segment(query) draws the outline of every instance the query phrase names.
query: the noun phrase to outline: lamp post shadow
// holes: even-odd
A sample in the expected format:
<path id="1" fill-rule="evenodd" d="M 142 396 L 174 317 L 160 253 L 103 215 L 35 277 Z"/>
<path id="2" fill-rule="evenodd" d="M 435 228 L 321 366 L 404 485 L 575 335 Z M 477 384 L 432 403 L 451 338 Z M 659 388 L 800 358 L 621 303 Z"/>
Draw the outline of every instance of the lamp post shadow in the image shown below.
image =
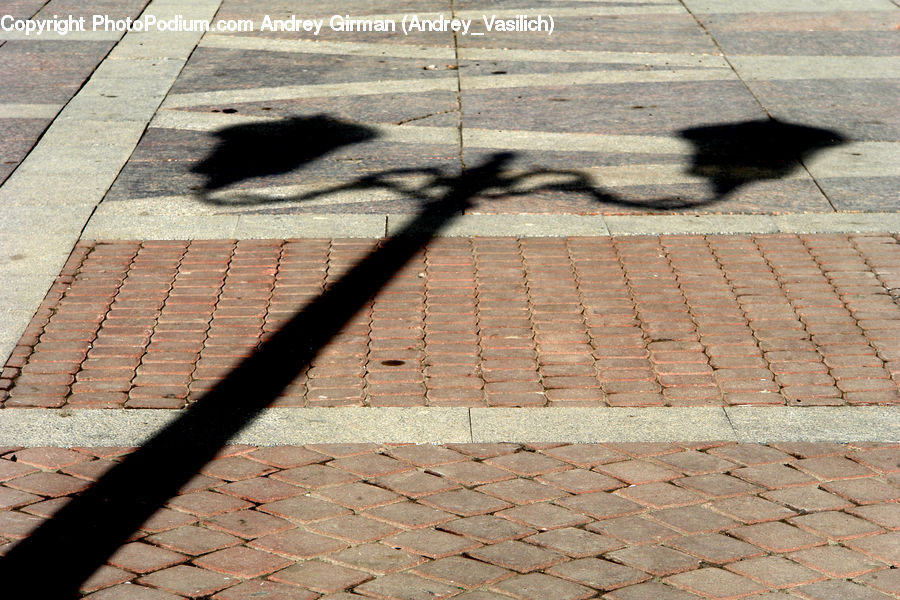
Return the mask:
<path id="1" fill-rule="evenodd" d="M 590 186 L 578 171 L 534 171 L 512 176 L 505 171 L 514 157 L 512 153 L 494 153 L 481 163 L 457 176 L 443 176 L 438 169 L 400 169 L 366 177 L 314 194 L 319 195 L 345 189 L 387 188 L 423 202 L 422 208 L 403 230 L 387 240 L 299 312 L 211 390 L 137 450 L 124 459 L 14 547 L 0 562 L 0 589 L 9 598 L 78 598 L 80 586 L 200 469 L 215 457 L 220 448 L 267 407 L 311 362 L 321 348 L 415 256 L 456 215 L 463 213 L 480 194 L 493 198 L 531 193 L 538 189 L 564 189 L 622 203 L 629 201 Z M 342 146 L 375 139 L 377 134 L 368 128 L 321 115 L 286 120 L 282 123 L 240 126 L 219 132 L 220 146 L 194 170 L 208 177 L 200 200 L 212 202 L 209 193 L 245 179 L 293 170 Z M 532 176 L 554 172 L 564 179 L 563 184 L 516 190 Z M 411 188 L 392 182 L 390 175 L 412 173 L 428 176 L 424 184 Z M 719 199 L 750 179 L 729 177 L 716 184 L 717 196 L 706 203 Z M 716 162 L 717 150 L 696 160 L 698 170 Z M 771 171 L 775 177 L 784 169 L 779 162 Z M 250 196 L 248 204 L 261 201 Z"/>

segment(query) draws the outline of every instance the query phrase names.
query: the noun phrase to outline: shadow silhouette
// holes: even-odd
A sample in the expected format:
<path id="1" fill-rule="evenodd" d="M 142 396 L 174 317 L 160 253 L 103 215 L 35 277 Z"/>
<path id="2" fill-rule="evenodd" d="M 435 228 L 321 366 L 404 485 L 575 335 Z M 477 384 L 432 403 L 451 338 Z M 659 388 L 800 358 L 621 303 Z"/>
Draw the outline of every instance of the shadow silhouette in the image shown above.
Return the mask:
<path id="1" fill-rule="evenodd" d="M 346 189 L 388 189 L 423 202 L 421 211 L 401 232 L 384 242 L 302 310 L 184 413 L 61 509 L 0 559 L 0 587 L 7 598 L 78 598 L 80 585 L 93 573 L 212 458 L 227 441 L 247 425 L 308 367 L 320 349 L 443 227 L 481 196 L 494 198 L 531 193 L 539 189 L 573 189 L 606 198 L 617 197 L 587 185 L 585 176 L 573 170 L 534 170 L 521 174 L 509 174 L 513 153 L 494 153 L 480 164 L 454 177 L 443 174 L 438 168 L 389 170 L 312 194 L 319 195 Z M 342 146 L 376 138 L 376 134 L 367 128 L 321 115 L 268 124 L 229 128 L 219 133 L 221 144 L 196 170 L 208 177 L 201 200 L 212 201 L 207 193 L 250 177 L 286 172 Z M 721 165 L 713 142 L 720 133 L 716 128 L 699 128 L 690 134 L 706 150 L 698 152 L 697 169 Z M 717 183 L 717 195 L 726 194 L 752 178 L 732 174 Z M 531 178 L 553 173 L 565 180 L 561 184 L 526 186 Z M 395 181 L 397 175 L 418 175 L 425 181 L 415 185 Z M 812 142 L 823 143 L 819 138 L 809 137 L 794 150 L 811 153 Z M 789 168 L 777 162 L 767 171 L 774 177 Z M 740 163 L 741 153 L 724 153 L 728 163 Z M 260 158 L 271 154 L 274 165 Z M 737 128 L 742 136 L 747 128 Z"/>
<path id="2" fill-rule="evenodd" d="M 715 196 L 722 198 L 739 187 L 758 180 L 783 178 L 798 168 L 802 162 L 821 149 L 845 143 L 846 139 L 835 131 L 784 122 L 774 119 L 761 120 L 691 128 L 680 131 L 679 136 L 695 144 L 695 150 L 688 173 L 708 178 L 712 183 Z"/>
<path id="3" fill-rule="evenodd" d="M 205 176 L 206 180 L 202 190 L 209 192 L 246 179 L 289 172 L 340 147 L 373 139 L 377 135 L 372 129 L 319 114 L 314 116 L 294 117 L 278 121 L 247 124 L 224 128 L 216 133 L 219 143 L 210 155 L 193 168 L 192 172 Z"/>
<path id="4" fill-rule="evenodd" d="M 533 168 L 521 174 L 493 173 L 494 185 L 483 185 L 481 196 L 488 199 L 507 198 L 549 191 L 586 195 L 598 202 L 646 210 L 677 210 L 703 207 L 722 201 L 741 187 L 757 181 L 783 178 L 803 167 L 803 162 L 820 150 L 845 143 L 847 139 L 836 131 L 768 119 L 689 128 L 679 131 L 679 136 L 692 144 L 693 152 L 685 173 L 708 179 L 712 190 L 710 197 L 693 199 L 676 196 L 647 199 L 632 199 L 595 185 L 586 172 L 576 169 Z M 215 176 L 216 185 L 207 184 L 197 197 L 202 202 L 216 206 L 245 207 L 284 202 L 301 202 L 349 191 L 383 190 L 429 202 L 456 181 L 435 168 L 385 170 L 334 186 L 278 198 L 249 191 L 217 196 L 211 193 L 226 186 L 220 182 L 221 175 Z M 238 161 L 239 149 L 218 149 L 193 171 L 204 173 L 230 172 L 230 164 Z M 256 134 L 249 135 L 244 130 L 248 125 L 226 129 L 218 135 L 224 140 L 246 143 L 249 139 L 256 140 Z M 322 131 L 336 124 L 347 125 L 322 116 L 311 118 L 310 123 Z M 365 141 L 368 137 L 355 131 L 359 126 L 353 125 L 347 135 L 354 141 Z M 332 150 L 318 142 L 307 154 L 317 156 Z M 424 183 L 417 185 L 403 181 L 403 175 L 428 177 Z M 528 180 L 538 178 L 545 181 L 549 176 L 557 179 L 526 188 Z M 254 169 L 253 176 L 273 173 L 272 169 Z M 290 119 L 287 126 L 291 128 L 304 119 Z M 269 147 L 264 140 L 248 147 Z M 294 137 L 279 133 L 276 138 Z"/>

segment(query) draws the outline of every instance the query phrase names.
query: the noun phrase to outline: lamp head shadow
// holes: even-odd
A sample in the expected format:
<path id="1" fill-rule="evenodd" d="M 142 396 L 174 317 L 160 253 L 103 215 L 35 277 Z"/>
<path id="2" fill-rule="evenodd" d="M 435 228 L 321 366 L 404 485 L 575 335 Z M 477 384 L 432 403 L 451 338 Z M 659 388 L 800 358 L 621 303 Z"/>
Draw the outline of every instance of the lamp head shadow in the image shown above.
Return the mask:
<path id="1" fill-rule="evenodd" d="M 210 192 L 246 179 L 286 173 L 341 147 L 374 139 L 378 134 L 374 129 L 321 115 L 293 117 L 276 121 L 245 124 L 228 127 L 214 133 L 219 142 L 212 152 L 193 168 L 191 172 L 206 176 L 202 191 Z"/>
<path id="2" fill-rule="evenodd" d="M 760 180 L 784 178 L 800 166 L 800 162 L 825 148 L 842 144 L 848 141 L 840 134 L 831 130 L 783 122 L 775 119 L 760 120 L 690 128 L 680 131 L 679 135 L 693 144 L 695 149 L 691 165 L 687 168 L 688 173 L 708 178 L 712 183 L 716 196 L 720 198 L 749 183 Z"/>

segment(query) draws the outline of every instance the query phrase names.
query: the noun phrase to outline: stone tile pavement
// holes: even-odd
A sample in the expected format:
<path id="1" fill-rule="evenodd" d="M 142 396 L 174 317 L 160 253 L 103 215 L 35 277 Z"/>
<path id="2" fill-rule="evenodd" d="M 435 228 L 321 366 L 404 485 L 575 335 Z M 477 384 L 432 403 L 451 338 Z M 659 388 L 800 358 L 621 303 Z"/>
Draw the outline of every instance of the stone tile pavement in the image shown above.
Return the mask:
<path id="1" fill-rule="evenodd" d="M 15 18 L 88 15 L 250 19 L 255 32 L 103 33 L 35 37 L 0 32 L 0 445 L 0 594 L 32 598 L 63 580 L 74 596 L 107 599 L 435 599 L 875 599 L 897 597 L 900 448 L 897 443 L 900 258 L 897 215 L 896 2 L 885 0 L 500 1 L 303 3 L 227 0 L 11 1 L 0 7 Z M 455 217 L 376 291 L 267 407 L 213 390 L 244 360 L 420 212 L 438 202 L 452 205 Z M 525 10 L 554 15 L 554 36 L 493 32 L 489 35 L 260 32 L 262 14 L 326 18 L 336 12 L 397 18 L 412 11 L 472 18 L 478 31 L 483 12 L 511 18 Z M 225 443 L 228 425 L 250 432 L 251 444 Z"/>
<path id="2" fill-rule="evenodd" d="M 365 598 L 396 600 L 449 597 L 471 600 L 604 598 L 609 600 L 723 598 L 885 599 L 899 595 L 900 446 L 887 444 L 774 443 L 770 445 L 715 443 L 498 444 L 329 444 L 273 447 L 227 446 L 154 515 L 81 587 L 86 598 L 340 599 Z M 125 447 L 2 447 L 0 451 L 0 551 L 5 554 L 80 491 L 131 453 Z"/>
<path id="3" fill-rule="evenodd" d="M 274 406 L 660 406 L 742 404 L 834 405 L 898 403 L 900 320 L 895 294 L 900 278 L 900 245 L 894 236 L 874 235 L 690 236 L 563 238 L 474 238 L 435 240 L 407 265 L 318 354 L 309 368 L 284 389 Z M 377 244 L 368 240 L 306 240 L 80 243 L 4 369 L 0 383 L 5 407 L 181 408 L 198 399 Z"/>

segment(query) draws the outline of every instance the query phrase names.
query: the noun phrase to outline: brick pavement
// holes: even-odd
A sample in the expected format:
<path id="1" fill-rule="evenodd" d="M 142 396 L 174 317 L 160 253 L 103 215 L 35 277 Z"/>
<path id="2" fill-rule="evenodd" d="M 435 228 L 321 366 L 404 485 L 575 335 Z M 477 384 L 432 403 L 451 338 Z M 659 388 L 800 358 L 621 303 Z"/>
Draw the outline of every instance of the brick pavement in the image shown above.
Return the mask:
<path id="1" fill-rule="evenodd" d="M 900 278 L 900 245 L 893 235 L 833 235 L 604 237 L 592 238 L 484 238 L 435 240 L 394 278 L 317 356 L 310 369 L 285 389 L 275 406 L 511 406 L 767 404 L 824 405 L 898 403 L 899 314 L 895 296 Z M 373 247 L 373 240 L 297 240 L 80 243 L 4 370 L 0 384 L 7 407 L 81 407 L 180 408 L 201 396 L 294 314 Z"/>
<path id="2" fill-rule="evenodd" d="M 900 594 L 896 566 L 900 565 L 900 444 L 775 443 L 767 444 L 702 443 L 377 445 L 372 443 L 274 447 L 228 446 L 145 524 L 81 587 L 87 598 L 212 598 L 220 600 L 259 598 L 348 600 L 361 597 L 394 600 L 456 597 L 469 600 L 605 598 L 611 600 L 717 598 L 890 598 Z M 0 553 L 4 554 L 85 487 L 130 453 L 130 448 L 4 448 L 0 448 Z M 757 595 L 781 590 L 788 595 Z"/>

